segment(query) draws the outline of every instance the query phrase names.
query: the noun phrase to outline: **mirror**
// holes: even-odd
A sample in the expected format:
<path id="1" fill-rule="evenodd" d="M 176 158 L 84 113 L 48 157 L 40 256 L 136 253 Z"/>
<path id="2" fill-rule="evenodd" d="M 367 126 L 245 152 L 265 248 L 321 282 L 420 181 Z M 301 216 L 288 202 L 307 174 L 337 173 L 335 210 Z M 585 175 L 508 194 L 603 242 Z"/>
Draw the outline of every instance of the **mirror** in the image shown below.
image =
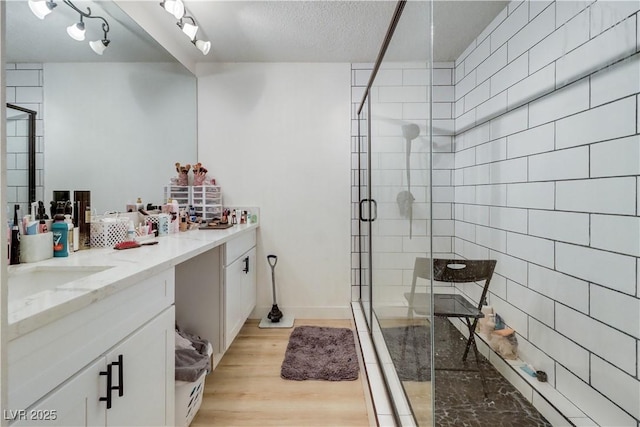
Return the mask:
<path id="1" fill-rule="evenodd" d="M 35 180 L 36 168 L 36 118 L 37 112 L 23 107 L 7 103 L 6 108 L 7 150 L 6 156 L 7 184 L 6 192 L 8 205 L 7 212 L 12 212 L 14 204 L 19 204 L 22 210 L 26 209 L 28 202 L 35 200 L 36 188 Z"/>
<path id="2" fill-rule="evenodd" d="M 6 2 L 6 69 L 7 102 L 36 112 L 35 139 L 35 160 L 30 171 L 35 177 L 35 201 L 42 200 L 47 207 L 55 191 L 91 191 L 91 207 L 94 212 L 124 211 L 127 204 L 141 198 L 143 203 L 161 204 L 165 201 L 164 187 L 175 174 L 175 162 L 192 163 L 197 162 L 196 119 L 196 78 L 113 3 L 109 1 L 79 1 L 73 3 L 83 11 L 90 7 L 92 15 L 103 16 L 109 23 L 109 45 L 102 55 L 95 54 L 87 42 L 103 39 L 102 20 L 85 18 L 86 40 L 81 43 L 67 36 L 66 27 L 78 20 L 78 13 L 61 1 L 51 14 L 40 20 L 32 13 L 26 1 Z M 6 198 L 10 206 L 19 202 L 26 214 L 29 201 L 28 191 L 20 191 L 21 200 Z"/>

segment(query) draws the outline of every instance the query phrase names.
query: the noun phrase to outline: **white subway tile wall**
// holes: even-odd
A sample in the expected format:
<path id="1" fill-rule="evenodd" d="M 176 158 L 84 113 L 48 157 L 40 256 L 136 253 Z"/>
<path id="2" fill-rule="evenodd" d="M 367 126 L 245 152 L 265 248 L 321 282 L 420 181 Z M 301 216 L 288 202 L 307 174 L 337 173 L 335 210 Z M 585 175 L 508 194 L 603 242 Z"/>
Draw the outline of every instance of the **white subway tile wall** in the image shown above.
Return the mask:
<path id="1" fill-rule="evenodd" d="M 433 234 L 433 253 L 450 255 L 453 250 L 453 203 L 456 197 L 453 189 L 452 172 L 455 168 L 453 148 L 454 120 L 454 63 L 436 63 L 431 71 L 424 64 L 386 63 L 379 71 L 372 92 L 372 150 L 371 158 L 373 169 L 371 178 L 374 183 L 373 196 L 377 202 L 377 220 L 372 224 L 376 237 L 373 259 L 373 275 L 377 289 L 373 290 L 390 304 L 404 304 L 403 287 L 410 287 L 415 256 L 425 256 L 430 242 L 428 235 Z M 352 140 L 353 162 L 352 185 L 352 252 L 357 255 L 360 226 L 358 219 L 360 198 L 366 198 L 364 191 L 358 192 L 358 179 L 367 175 L 358 174 L 357 161 L 357 110 L 374 64 L 352 64 Z M 413 227 L 409 238 L 409 221 L 400 214 L 397 201 L 398 193 L 407 187 L 405 150 L 406 141 L 402 133 L 402 124 L 415 123 L 420 127 L 420 136 L 411 143 L 410 174 L 412 195 L 416 198 L 413 204 Z M 476 90 L 465 97 L 468 105 L 478 105 L 489 96 L 488 80 L 486 88 Z M 359 258 L 354 255 L 352 263 L 352 287 L 360 285 Z M 430 117 L 434 136 L 432 143 L 433 159 L 429 158 L 429 141 L 425 136 Z M 427 230 L 427 220 L 431 214 L 433 219 L 433 230 Z M 431 77 L 433 81 L 431 104 L 428 96 Z M 433 201 L 430 211 L 429 189 L 431 184 Z M 469 77 L 469 87 L 475 87 L 476 82 Z M 429 175 L 430 159 L 433 165 L 433 174 Z M 476 61 L 482 61 L 481 54 L 475 53 Z M 488 39 L 485 49 L 488 55 Z"/>
<path id="2" fill-rule="evenodd" d="M 43 102 L 43 64 L 27 63 L 6 63 L 5 67 L 6 73 L 6 102 L 25 108 L 36 111 L 36 200 L 44 200 L 44 151 Z M 21 200 L 21 211 L 26 214 L 28 210 L 28 155 L 28 119 L 21 119 L 7 123 L 7 204 L 10 206 Z"/>
<path id="3" fill-rule="evenodd" d="M 469 259 L 484 254 L 496 259 L 496 287 L 492 281 L 489 301 L 511 327 L 518 330 L 522 359 L 551 372 L 549 383 L 588 416 L 565 414 L 576 422 L 640 427 L 640 128 L 640 1 L 601 1 L 513 1 L 455 62 L 455 97 L 463 103 L 455 105 L 454 170 L 455 254 Z M 484 167 L 489 166 L 489 182 Z M 486 81 L 490 96 L 486 98 Z"/>
<path id="4" fill-rule="evenodd" d="M 488 300 L 519 336 L 522 359 L 548 372 L 549 383 L 585 413 L 565 413 L 578 425 L 640 425 L 640 79 L 640 2 L 587 1 L 514 1 L 498 15 L 454 63 L 436 64 L 433 73 L 433 104 L 428 105 L 428 71 L 418 64 L 385 64 L 372 94 L 378 111 L 388 118 L 373 125 L 375 177 L 387 185 L 376 189 L 380 220 L 375 223 L 378 246 L 386 248 L 375 256 L 377 285 L 388 286 L 377 293 L 401 305 L 401 292 L 389 288 L 410 285 L 414 258 L 422 255 L 432 233 L 435 254 L 498 260 Z M 407 185 L 403 170 L 404 138 L 397 132 L 400 121 L 413 121 L 425 129 L 430 113 L 434 120 L 433 157 L 433 231 L 423 219 L 428 218 L 427 174 L 412 172 L 412 192 L 416 198 L 413 238 L 409 239 L 407 219 L 399 218 L 395 199 L 399 186 Z M 374 64 L 353 64 L 352 93 L 353 113 L 353 253 L 358 254 L 358 178 L 366 179 L 366 173 L 357 173 L 357 108 Z M 411 168 L 427 168 L 428 157 L 414 154 Z M 353 256 L 353 287 L 359 286 L 358 257 Z M 414 144 L 413 153 L 428 151 L 426 144 Z M 413 191 L 414 182 L 425 189 Z M 473 299 L 474 288 L 465 289 Z M 7 90 L 8 98 L 18 92 Z"/>

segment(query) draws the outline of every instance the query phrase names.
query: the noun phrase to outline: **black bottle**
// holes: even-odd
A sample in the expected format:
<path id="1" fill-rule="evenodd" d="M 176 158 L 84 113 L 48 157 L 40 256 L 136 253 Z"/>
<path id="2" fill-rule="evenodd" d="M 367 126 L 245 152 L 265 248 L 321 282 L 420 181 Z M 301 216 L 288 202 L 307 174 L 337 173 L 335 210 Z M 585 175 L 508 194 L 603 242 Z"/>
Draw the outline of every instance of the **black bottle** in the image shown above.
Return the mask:
<path id="1" fill-rule="evenodd" d="M 18 211 L 20 206 L 16 204 L 14 207 L 14 218 L 12 230 L 11 235 L 11 250 L 10 265 L 20 264 L 20 231 L 18 219 Z"/>

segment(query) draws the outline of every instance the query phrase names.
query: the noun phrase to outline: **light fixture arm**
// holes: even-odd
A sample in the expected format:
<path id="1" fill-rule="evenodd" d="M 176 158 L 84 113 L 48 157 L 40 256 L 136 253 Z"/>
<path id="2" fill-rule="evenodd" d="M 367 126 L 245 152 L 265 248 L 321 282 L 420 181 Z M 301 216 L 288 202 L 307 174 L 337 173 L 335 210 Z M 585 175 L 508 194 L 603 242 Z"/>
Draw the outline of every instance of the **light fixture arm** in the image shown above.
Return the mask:
<path id="1" fill-rule="evenodd" d="M 182 0 L 162 0 L 159 4 L 163 9 L 175 17 L 177 26 L 190 38 L 192 44 L 205 55 L 207 55 L 211 47 L 211 42 L 209 41 L 201 40 L 196 38 L 199 26 L 194 17 L 187 14 L 187 11 Z M 175 13 L 174 8 L 179 4 L 180 6 L 180 13 Z M 190 20 L 192 24 L 185 23 L 185 20 Z"/>
<path id="2" fill-rule="evenodd" d="M 102 27 L 104 35 L 104 40 L 108 40 L 107 37 L 107 35 L 109 31 L 109 25 L 107 21 L 102 18 L 103 20 Z"/>
<path id="3" fill-rule="evenodd" d="M 191 20 L 193 25 L 196 26 L 197 24 L 194 18 L 188 15 L 184 15 L 177 23 L 177 24 L 181 29 L 182 27 L 184 18 L 185 19 L 189 19 Z"/>
<path id="4" fill-rule="evenodd" d="M 101 16 L 96 15 L 92 15 L 91 9 L 87 6 L 87 12 L 85 12 L 80 9 L 69 0 L 63 0 L 64 3 L 80 14 L 80 22 L 83 22 L 83 18 L 99 19 L 103 21 L 102 27 L 104 34 L 104 39 L 107 40 L 107 34 L 109 31 L 109 25 L 105 18 Z"/>

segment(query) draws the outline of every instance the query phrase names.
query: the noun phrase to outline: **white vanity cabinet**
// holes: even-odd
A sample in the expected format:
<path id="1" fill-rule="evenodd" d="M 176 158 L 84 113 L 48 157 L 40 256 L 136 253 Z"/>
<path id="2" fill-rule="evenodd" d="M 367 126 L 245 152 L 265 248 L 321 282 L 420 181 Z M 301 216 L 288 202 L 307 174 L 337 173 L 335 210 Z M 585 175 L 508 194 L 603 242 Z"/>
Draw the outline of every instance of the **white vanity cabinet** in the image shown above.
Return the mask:
<path id="1" fill-rule="evenodd" d="M 153 276 L 58 320 L 9 342 L 9 407 L 12 411 L 10 425 L 103 426 L 166 426 L 174 424 L 174 335 L 175 309 L 173 305 L 175 270 L 171 269 Z"/>
<path id="2" fill-rule="evenodd" d="M 16 421 L 12 426 L 28 426 L 37 425 L 67 427 L 65 426 L 106 425 L 104 404 L 99 401 L 100 396 L 98 382 L 100 372 L 105 370 L 105 363 L 103 358 L 94 362 L 82 370 L 71 379 L 59 387 L 37 404 L 23 413 L 10 414 Z"/>
<path id="3" fill-rule="evenodd" d="M 106 363 L 112 366 L 112 378 L 113 388 L 109 397 L 104 376 L 101 385 L 103 390 L 102 399 L 111 398 L 111 408 L 106 410 L 106 426 L 165 426 L 174 424 L 174 413 L 168 409 L 173 408 L 175 375 L 174 370 L 175 315 L 173 306 L 141 328 L 109 352 L 106 356 Z M 168 396 L 171 400 L 171 405 L 167 405 Z M 122 372 L 122 384 L 118 379 Z"/>
<path id="4" fill-rule="evenodd" d="M 226 243 L 224 254 L 224 340 L 224 350 L 228 349 L 256 305 L 257 292 L 256 287 L 256 232 L 254 231 Z"/>

